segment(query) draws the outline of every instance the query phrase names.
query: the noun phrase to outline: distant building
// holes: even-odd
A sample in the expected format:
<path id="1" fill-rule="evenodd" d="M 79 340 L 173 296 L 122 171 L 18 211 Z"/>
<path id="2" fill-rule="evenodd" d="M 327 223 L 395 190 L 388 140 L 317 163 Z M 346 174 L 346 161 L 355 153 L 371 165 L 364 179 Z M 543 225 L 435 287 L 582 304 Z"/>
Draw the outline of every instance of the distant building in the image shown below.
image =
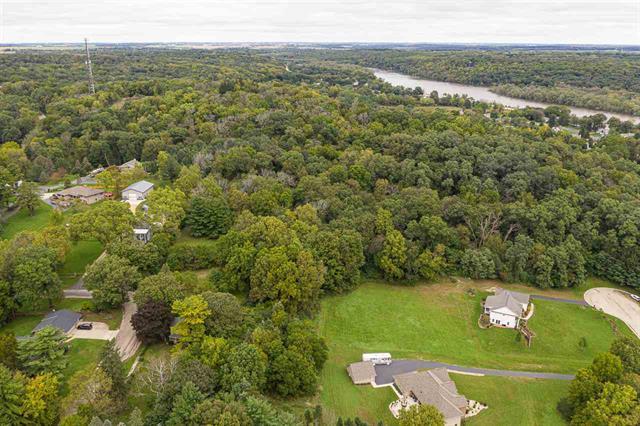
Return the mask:
<path id="1" fill-rule="evenodd" d="M 129 161 L 122 164 L 123 165 L 118 166 L 118 169 L 121 171 L 131 170 L 137 167 L 142 167 L 142 163 L 135 159 L 133 159 Z"/>
<path id="2" fill-rule="evenodd" d="M 152 234 L 152 232 L 150 228 L 146 227 L 139 227 L 133 229 L 134 237 L 137 240 L 147 243 L 151 240 Z"/>
<path id="3" fill-rule="evenodd" d="M 83 186 L 76 186 L 59 191 L 52 195 L 50 199 L 53 204 L 63 208 L 70 207 L 73 203 L 82 202 L 86 204 L 92 204 L 102 200 L 105 198 L 105 191 L 102 189 L 94 188 Z"/>
<path id="4" fill-rule="evenodd" d="M 508 328 L 517 328 L 521 320 L 525 315 L 528 309 L 530 301 L 530 296 L 526 294 L 502 289 L 498 289 L 494 295 L 487 298 L 484 304 L 484 313 L 489 315 L 491 324 Z"/>
<path id="5" fill-rule="evenodd" d="M 358 385 L 365 384 L 371 384 L 375 382 L 376 373 L 374 364 L 370 361 L 363 361 L 350 364 L 347 368 L 347 371 L 354 384 Z"/>
<path id="6" fill-rule="evenodd" d="M 155 184 L 147 181 L 143 180 L 130 185 L 122 191 L 122 199 L 130 201 L 139 201 L 144 200 L 153 189 Z"/>
<path id="7" fill-rule="evenodd" d="M 455 383 L 451 380 L 447 371 L 444 367 L 429 370 L 406 373 L 393 376 L 395 388 L 399 391 L 402 396 L 400 400 L 392 405 L 396 404 L 403 409 L 407 409 L 411 406 L 417 404 L 427 404 L 435 407 L 444 415 L 446 426 L 460 426 L 466 414 L 468 403 L 467 399 L 458 393 Z M 393 414 L 399 414 L 399 410 Z"/>
<path id="8" fill-rule="evenodd" d="M 65 334 L 67 334 L 74 329 L 82 317 L 80 313 L 64 309 L 56 311 L 48 313 L 42 321 L 33 329 L 32 334 L 48 326 L 56 328 L 60 330 Z"/>

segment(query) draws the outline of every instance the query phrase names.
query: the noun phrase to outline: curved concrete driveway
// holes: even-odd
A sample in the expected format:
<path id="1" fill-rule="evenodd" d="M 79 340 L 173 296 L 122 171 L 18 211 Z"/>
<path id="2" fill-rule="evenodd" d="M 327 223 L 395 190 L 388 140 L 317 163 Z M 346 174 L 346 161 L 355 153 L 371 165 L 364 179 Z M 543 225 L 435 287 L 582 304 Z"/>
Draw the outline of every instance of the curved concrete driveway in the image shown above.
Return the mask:
<path id="1" fill-rule="evenodd" d="M 638 338 L 640 338 L 640 304 L 629 297 L 628 293 L 623 291 L 610 288 L 593 288 L 584 293 L 584 297 L 587 303 L 595 308 L 620 319 L 633 331 Z"/>
<path id="2" fill-rule="evenodd" d="M 552 373 L 534 372 L 528 372 L 508 370 L 502 370 L 464 367 L 445 363 L 417 360 L 395 360 L 389 365 L 375 365 L 376 376 L 375 380 L 376 386 L 387 385 L 393 383 L 393 376 L 399 374 L 407 373 L 419 370 L 443 367 L 452 372 L 457 372 L 467 374 L 512 377 L 543 379 L 572 380 L 574 375 Z"/>

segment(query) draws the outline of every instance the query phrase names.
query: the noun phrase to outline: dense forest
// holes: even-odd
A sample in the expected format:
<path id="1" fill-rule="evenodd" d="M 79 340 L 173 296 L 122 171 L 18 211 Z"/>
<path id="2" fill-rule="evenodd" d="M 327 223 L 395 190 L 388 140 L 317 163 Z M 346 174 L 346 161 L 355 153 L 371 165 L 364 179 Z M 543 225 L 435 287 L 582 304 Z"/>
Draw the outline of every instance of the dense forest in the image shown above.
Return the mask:
<path id="1" fill-rule="evenodd" d="M 592 145 L 566 131 L 557 132 L 544 122 L 542 112 L 487 110 L 488 106 L 467 101 L 424 97 L 418 91 L 391 87 L 360 66 L 342 63 L 350 54 L 304 52 L 280 55 L 269 51 L 230 51 L 98 49 L 94 58 L 98 93 L 87 95 L 83 58 L 79 51 L 0 54 L 0 207 L 33 207 L 33 184 L 66 183 L 100 166 L 108 167 L 98 181 L 115 193 L 139 177 L 110 167 L 137 158 L 158 185 L 135 216 L 120 201 L 105 201 L 57 219 L 41 232 L 26 231 L 0 243 L 0 318 L 5 322 L 21 309 L 60 295 L 59 268 L 71 242 L 91 237 L 105 245 L 107 254 L 89 268 L 85 281 L 99 310 L 121 306 L 130 290 L 140 309 L 133 323 L 144 342 L 166 341 L 173 318 L 183 319 L 173 330 L 182 336 L 168 378 L 147 377 L 156 396 L 144 424 L 287 425 L 299 421 L 271 405 L 263 395 L 285 399 L 314 393 L 327 355 L 326 343 L 315 334 L 312 321 L 322 295 L 351 291 L 365 274 L 408 284 L 450 275 L 528 283 L 542 288 L 579 286 L 590 273 L 623 285 L 640 288 L 640 140 L 612 133 Z M 117 403 L 127 391 L 118 366 L 107 346 L 98 375 L 74 378 L 75 399 L 62 401 L 66 425 L 86 424 L 94 417 L 113 418 L 128 408 Z M 498 82 L 498 73 L 479 74 L 466 82 L 600 85 L 634 91 L 635 60 L 611 55 L 626 66 L 603 77 L 590 68 L 570 79 L 564 60 L 548 73 L 531 72 L 533 80 L 523 81 L 516 64 Z M 6 367 L 0 367 L 0 387 L 15 396 L 4 414 L 19 423 L 26 415 L 20 401 L 40 380 L 55 388 L 60 369 L 44 363 L 24 367 L 31 349 L 20 345 L 16 356 L 4 355 Z M 130 238 L 131 227 L 141 221 L 154 226 L 153 238 L 146 246 Z M 401 67 L 401 54 L 365 55 L 358 62 L 370 65 L 383 60 Z M 207 268 L 212 271 L 205 279 L 191 272 Z M 457 60 L 466 63 L 477 53 L 465 53 Z M 591 73 L 601 79 L 589 84 L 585 74 Z M 575 60 L 572 66 L 586 66 L 590 61 Z M 45 344 L 56 336 L 37 336 Z M 57 415 L 34 411 L 48 420 Z"/>
<path id="2" fill-rule="evenodd" d="M 530 100 L 583 107 L 606 111 L 640 115 L 640 57 L 636 54 L 581 52 L 528 52 L 524 51 L 502 52 L 478 51 L 450 52 L 444 51 L 402 51 L 386 49 L 382 50 L 362 50 L 320 51 L 311 54 L 317 57 L 343 62 L 357 63 L 365 66 L 391 70 L 423 78 L 482 86 L 491 86 L 496 93 Z"/>

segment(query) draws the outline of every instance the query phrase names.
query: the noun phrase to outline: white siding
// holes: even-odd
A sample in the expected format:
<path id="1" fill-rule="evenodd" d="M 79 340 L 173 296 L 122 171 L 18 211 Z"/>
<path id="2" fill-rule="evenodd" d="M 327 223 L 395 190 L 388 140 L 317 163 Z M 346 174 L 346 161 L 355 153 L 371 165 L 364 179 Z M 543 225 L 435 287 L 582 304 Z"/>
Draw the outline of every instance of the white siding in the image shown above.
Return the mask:
<path id="1" fill-rule="evenodd" d="M 516 328 L 518 321 L 515 316 L 509 315 L 494 311 L 490 311 L 490 322 L 493 324 L 505 327 L 512 328 Z"/>

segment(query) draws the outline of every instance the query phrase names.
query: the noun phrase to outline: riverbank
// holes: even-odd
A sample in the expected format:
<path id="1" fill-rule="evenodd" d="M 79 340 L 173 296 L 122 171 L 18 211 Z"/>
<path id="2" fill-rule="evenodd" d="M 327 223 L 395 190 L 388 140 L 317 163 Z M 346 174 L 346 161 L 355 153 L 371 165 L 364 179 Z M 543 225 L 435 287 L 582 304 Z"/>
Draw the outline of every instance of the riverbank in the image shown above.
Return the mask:
<path id="1" fill-rule="evenodd" d="M 536 108 L 545 108 L 554 104 L 501 95 L 492 91 L 490 87 L 474 86 L 463 84 L 432 80 L 422 79 L 391 71 L 371 68 L 375 76 L 393 85 L 411 88 L 420 87 L 426 96 L 435 89 L 440 95 L 446 94 L 464 94 L 477 100 L 492 103 L 496 103 L 513 108 L 524 108 L 528 106 Z M 631 116 L 631 115 L 593 109 L 582 108 L 569 105 L 565 105 L 570 109 L 572 114 L 578 117 L 583 117 L 601 113 L 608 117 L 615 117 L 623 121 L 630 121 L 636 124 L 640 123 L 640 117 Z"/>

